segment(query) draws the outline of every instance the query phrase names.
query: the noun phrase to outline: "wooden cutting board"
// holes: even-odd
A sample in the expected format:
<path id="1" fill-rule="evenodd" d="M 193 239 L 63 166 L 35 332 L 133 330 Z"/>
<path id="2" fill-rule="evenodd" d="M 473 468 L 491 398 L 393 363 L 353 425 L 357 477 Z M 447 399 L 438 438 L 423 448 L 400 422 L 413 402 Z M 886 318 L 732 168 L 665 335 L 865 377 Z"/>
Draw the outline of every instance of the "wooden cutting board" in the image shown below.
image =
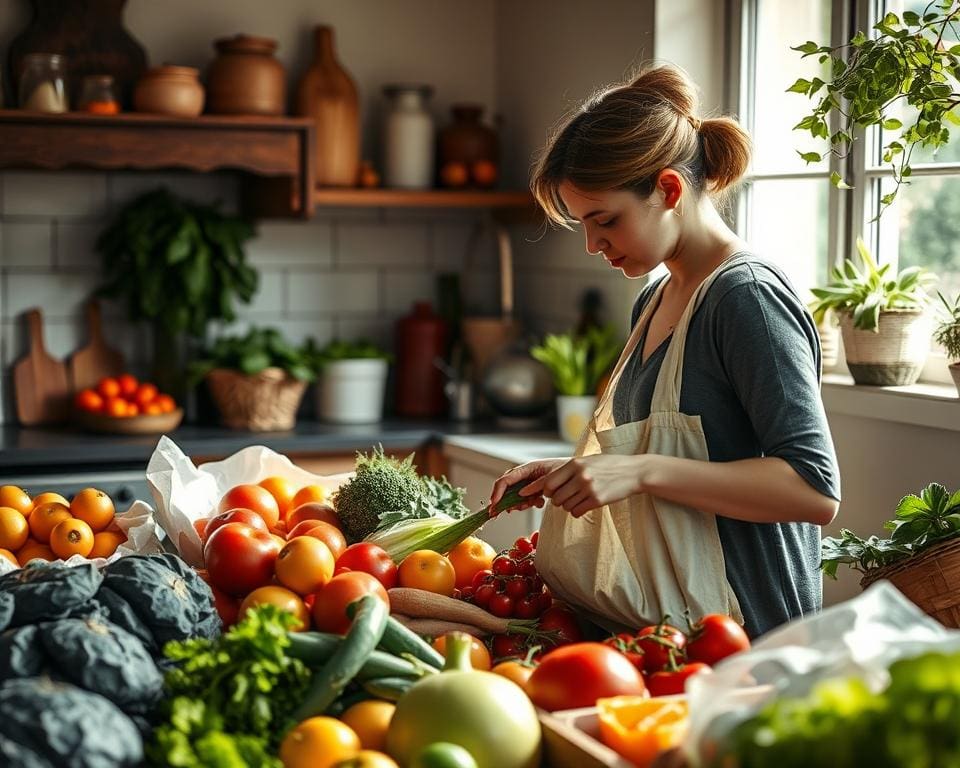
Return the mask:
<path id="1" fill-rule="evenodd" d="M 69 366 L 69 377 L 72 391 L 76 392 L 89 387 L 95 387 L 101 378 L 108 376 L 118 376 L 125 372 L 125 362 L 122 353 L 109 346 L 103 337 L 100 305 L 98 301 L 92 299 L 87 306 L 88 343 L 72 354 Z"/>
<path id="2" fill-rule="evenodd" d="M 65 421 L 67 416 L 69 393 L 66 365 L 49 354 L 44 346 L 42 313 L 38 308 L 25 312 L 28 325 L 29 353 L 14 365 L 14 384 L 18 418 L 23 425 L 49 424 Z"/>

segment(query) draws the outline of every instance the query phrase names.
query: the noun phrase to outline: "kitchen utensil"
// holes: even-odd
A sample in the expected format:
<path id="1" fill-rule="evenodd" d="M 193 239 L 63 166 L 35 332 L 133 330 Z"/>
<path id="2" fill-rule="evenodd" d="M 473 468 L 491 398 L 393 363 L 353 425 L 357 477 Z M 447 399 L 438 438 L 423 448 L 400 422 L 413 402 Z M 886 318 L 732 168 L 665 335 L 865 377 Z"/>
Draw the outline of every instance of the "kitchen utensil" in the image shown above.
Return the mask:
<path id="1" fill-rule="evenodd" d="M 49 354 L 44 346 L 42 312 L 38 309 L 32 309 L 25 313 L 28 326 L 29 353 L 14 365 L 14 384 L 18 419 L 22 425 L 35 425 L 61 422 L 66 419 L 69 393 L 66 365 Z"/>
<path id="2" fill-rule="evenodd" d="M 554 392 L 552 377 L 546 366 L 531 357 L 526 350 L 516 346 L 510 346 L 502 351 L 488 365 L 482 380 L 482 390 L 488 404 L 499 416 L 508 419 L 539 420 L 553 404 Z"/>
<path id="3" fill-rule="evenodd" d="M 88 343 L 72 354 L 69 363 L 69 378 L 71 387 L 74 392 L 91 387 L 95 387 L 102 377 L 117 376 L 125 372 L 125 363 L 123 354 L 107 345 L 102 332 L 101 312 L 98 300 L 91 300 L 87 306 Z"/>

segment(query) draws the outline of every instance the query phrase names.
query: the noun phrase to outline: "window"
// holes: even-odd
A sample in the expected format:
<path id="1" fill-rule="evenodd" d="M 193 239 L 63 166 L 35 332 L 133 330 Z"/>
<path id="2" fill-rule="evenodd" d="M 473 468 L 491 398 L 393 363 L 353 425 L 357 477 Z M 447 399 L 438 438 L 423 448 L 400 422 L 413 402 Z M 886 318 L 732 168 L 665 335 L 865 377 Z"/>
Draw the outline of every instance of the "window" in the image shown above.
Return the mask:
<path id="1" fill-rule="evenodd" d="M 912 183 L 901 186 L 896 202 L 876 221 L 881 196 L 893 188 L 891 168 L 882 164 L 882 136 L 878 130 L 857 137 L 854 150 L 845 158 L 830 157 L 820 164 L 807 166 L 797 151 L 825 151 L 809 135 L 792 129 L 815 102 L 785 90 L 796 78 L 817 75 L 815 58 L 804 59 L 790 48 L 808 40 L 840 46 L 859 29 L 868 33 L 884 13 L 923 12 L 930 0 L 740 0 L 731 4 L 737 21 L 732 54 L 737 86 L 730 99 L 754 140 L 754 161 L 737 205 L 738 232 L 762 253 L 782 265 L 803 297 L 809 297 L 809 288 L 826 281 L 830 267 L 851 254 L 857 235 L 862 235 L 881 263 L 891 263 L 895 270 L 912 264 L 926 266 L 940 275 L 939 289 L 950 298 L 960 292 L 960 128 L 954 128 L 955 138 L 936 155 L 918 148 L 914 153 Z M 934 347 L 923 379 L 950 382 L 943 351 Z M 852 191 L 836 190 L 828 181 L 834 170 L 853 185 Z M 911 116 L 905 112 L 900 119 L 906 124 Z"/>

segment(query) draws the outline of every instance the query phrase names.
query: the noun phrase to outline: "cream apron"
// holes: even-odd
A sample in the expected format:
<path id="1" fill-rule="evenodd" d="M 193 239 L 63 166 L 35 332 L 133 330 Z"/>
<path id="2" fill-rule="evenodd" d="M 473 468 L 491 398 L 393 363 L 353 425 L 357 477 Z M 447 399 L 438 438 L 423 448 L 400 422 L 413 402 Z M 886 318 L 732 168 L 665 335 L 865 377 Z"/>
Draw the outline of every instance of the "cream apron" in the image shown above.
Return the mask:
<path id="1" fill-rule="evenodd" d="M 541 525 L 536 557 L 537 569 L 556 598 L 567 601 L 609 629 L 636 628 L 657 622 L 668 613 L 676 623 L 688 607 L 694 619 L 709 613 L 724 613 L 743 623 L 738 601 L 726 578 L 724 558 L 714 515 L 646 494 L 639 494 L 592 511 L 578 518 L 548 502 Z M 669 277 L 661 283 L 636 323 L 595 412 L 576 448 L 576 457 L 596 454 L 633 455 L 648 453 L 707 461 L 709 457 L 700 417 L 679 413 L 679 406 L 686 335 L 693 314 L 716 277 L 742 257 L 733 256 L 722 263 L 697 287 L 673 333 L 654 388 L 648 419 L 616 426 L 612 414 L 613 395 L 628 359 L 637 350 Z"/>

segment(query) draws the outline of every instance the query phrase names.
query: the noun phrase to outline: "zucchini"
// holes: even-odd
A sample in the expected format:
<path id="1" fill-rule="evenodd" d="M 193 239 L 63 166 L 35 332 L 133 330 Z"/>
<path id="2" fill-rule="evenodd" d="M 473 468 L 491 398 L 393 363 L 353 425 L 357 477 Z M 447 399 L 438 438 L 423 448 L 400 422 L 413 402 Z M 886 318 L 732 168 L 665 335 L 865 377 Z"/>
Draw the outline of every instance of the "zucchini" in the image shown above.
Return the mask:
<path id="1" fill-rule="evenodd" d="M 374 697 L 391 701 L 398 701 L 417 681 L 414 679 L 402 677 L 384 677 L 367 680 L 362 683 L 363 689 L 369 694 Z"/>
<path id="2" fill-rule="evenodd" d="M 385 651 L 398 656 L 409 654 L 414 657 L 437 669 L 443 669 L 445 658 L 435 649 L 414 632 L 392 617 L 388 617 L 387 624 L 380 645 Z"/>
<path id="3" fill-rule="evenodd" d="M 351 625 L 343 641 L 321 668 L 314 673 L 306 696 L 294 715 L 296 722 L 301 722 L 310 717 L 321 715 L 340 695 L 346 686 L 354 679 L 382 638 L 389 614 L 386 604 L 380 599 L 372 595 L 365 595 L 353 604 L 355 612 Z"/>
<path id="4" fill-rule="evenodd" d="M 287 634 L 290 644 L 286 651 L 289 656 L 299 659 L 310 667 L 316 667 L 324 665 L 344 641 L 342 636 L 324 633 L 308 632 L 292 632 Z M 430 671 L 406 660 L 381 651 L 374 650 L 356 675 L 360 681 L 376 677 L 403 676 L 419 677 Z"/>

